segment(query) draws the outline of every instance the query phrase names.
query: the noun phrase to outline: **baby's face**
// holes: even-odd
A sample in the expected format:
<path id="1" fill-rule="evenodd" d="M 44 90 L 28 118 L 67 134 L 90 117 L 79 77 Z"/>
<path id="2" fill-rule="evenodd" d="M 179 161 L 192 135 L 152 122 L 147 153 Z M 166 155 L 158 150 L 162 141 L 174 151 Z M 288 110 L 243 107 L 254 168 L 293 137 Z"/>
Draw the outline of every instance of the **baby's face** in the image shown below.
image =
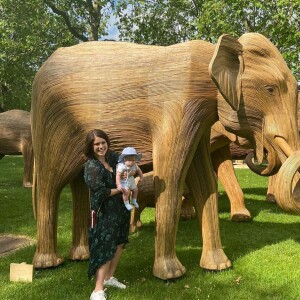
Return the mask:
<path id="1" fill-rule="evenodd" d="M 130 156 L 127 156 L 124 158 L 124 162 L 126 166 L 130 167 L 134 165 L 136 161 L 136 159 L 134 155 Z"/>

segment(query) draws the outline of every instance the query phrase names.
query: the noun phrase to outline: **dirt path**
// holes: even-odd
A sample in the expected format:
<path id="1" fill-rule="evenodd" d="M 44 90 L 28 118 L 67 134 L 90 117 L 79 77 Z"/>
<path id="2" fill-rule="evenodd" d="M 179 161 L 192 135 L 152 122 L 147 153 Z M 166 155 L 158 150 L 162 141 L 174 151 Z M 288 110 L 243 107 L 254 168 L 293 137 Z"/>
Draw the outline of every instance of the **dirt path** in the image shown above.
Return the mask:
<path id="1" fill-rule="evenodd" d="M 25 247 L 33 244 L 34 242 L 34 240 L 28 239 L 30 238 L 24 236 L 4 235 L 0 235 L 0 256 L 2 256 L 9 253 L 22 247 Z"/>

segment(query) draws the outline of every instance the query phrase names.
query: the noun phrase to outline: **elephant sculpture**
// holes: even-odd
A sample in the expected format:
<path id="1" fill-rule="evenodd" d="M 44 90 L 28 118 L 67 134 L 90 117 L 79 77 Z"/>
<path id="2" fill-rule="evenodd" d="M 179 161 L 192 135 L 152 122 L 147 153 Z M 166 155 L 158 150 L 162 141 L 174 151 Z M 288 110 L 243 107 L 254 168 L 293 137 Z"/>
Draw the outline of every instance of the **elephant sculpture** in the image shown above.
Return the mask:
<path id="1" fill-rule="evenodd" d="M 84 161 L 82 155 L 86 133 L 93 128 L 101 128 L 109 134 L 112 148 L 117 151 L 129 145 L 143 153 L 143 162 L 145 166 L 153 163 L 153 172 L 156 209 L 156 229 L 153 274 L 160 279 L 178 278 L 185 273 L 185 268 L 176 256 L 175 245 L 182 196 L 185 182 L 193 201 L 202 234 L 203 243 L 200 267 L 211 270 L 221 270 L 229 268 L 231 264 L 223 249 L 220 237 L 217 204 L 217 185 L 210 157 L 210 129 L 218 119 L 227 131 L 246 138 L 255 146 L 259 163 L 267 151 L 269 164 L 262 172 L 271 175 L 279 171 L 279 179 L 286 175 L 291 183 L 298 146 L 297 111 L 297 83 L 278 50 L 265 36 L 255 33 L 241 35 L 238 40 L 229 35 L 221 35 L 217 44 L 196 40 L 165 47 L 133 44 L 124 42 L 89 42 L 59 49 L 45 62 L 36 75 L 33 84 L 31 114 L 32 134 L 37 185 L 37 244 L 33 262 L 34 266 L 40 268 L 56 266 L 64 262 L 57 249 L 57 220 L 59 195 L 64 186 L 70 182 L 74 202 L 73 209 L 73 237 L 70 259 L 85 259 L 89 256 L 87 243 L 88 213 L 88 191 L 83 181 L 82 172 Z M 291 200 L 288 183 L 281 184 L 280 205 L 287 210 L 299 211 L 297 204 Z"/>
<path id="2" fill-rule="evenodd" d="M 33 153 L 31 137 L 30 114 L 29 112 L 21 110 L 11 110 L 4 112 L 0 113 L 0 126 L 1 130 L 0 139 L 0 160 L 6 155 L 23 155 L 24 164 L 23 183 L 23 187 L 28 188 L 32 186 L 33 159 Z"/>
<path id="3" fill-rule="evenodd" d="M 236 177 L 232 161 L 234 153 L 232 153 L 230 148 L 232 144 L 242 147 L 249 148 L 249 143 L 246 139 L 242 139 L 231 133 L 227 132 L 220 122 L 218 121 L 211 127 L 210 144 L 210 148 L 212 164 L 215 172 L 218 178 L 222 184 L 229 198 L 231 207 L 231 220 L 239 222 L 240 221 L 247 221 L 251 220 L 251 214 L 245 206 L 244 195 Z M 144 174 L 144 180 L 140 183 L 137 176 L 136 182 L 139 189 L 139 208 L 134 209 L 131 214 L 131 231 L 134 232 L 136 228 L 142 226 L 140 215 L 146 207 L 155 207 L 153 180 L 153 172 Z M 192 200 L 190 197 L 188 188 L 186 187 L 183 193 L 180 218 L 184 220 L 193 218 L 195 214 Z M 238 149 L 240 150 L 235 150 L 239 156 L 242 155 L 246 156 L 250 149 Z"/>

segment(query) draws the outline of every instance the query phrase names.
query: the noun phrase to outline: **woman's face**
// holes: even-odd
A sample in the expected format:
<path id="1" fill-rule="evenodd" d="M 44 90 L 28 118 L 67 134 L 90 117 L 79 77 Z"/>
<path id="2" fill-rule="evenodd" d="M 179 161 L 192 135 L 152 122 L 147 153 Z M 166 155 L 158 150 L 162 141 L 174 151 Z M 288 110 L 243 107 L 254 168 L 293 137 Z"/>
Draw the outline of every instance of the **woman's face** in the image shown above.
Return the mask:
<path id="1" fill-rule="evenodd" d="M 105 139 L 99 137 L 95 137 L 93 147 L 94 152 L 96 157 L 100 158 L 101 157 L 105 156 L 106 153 L 108 149 L 108 145 Z"/>

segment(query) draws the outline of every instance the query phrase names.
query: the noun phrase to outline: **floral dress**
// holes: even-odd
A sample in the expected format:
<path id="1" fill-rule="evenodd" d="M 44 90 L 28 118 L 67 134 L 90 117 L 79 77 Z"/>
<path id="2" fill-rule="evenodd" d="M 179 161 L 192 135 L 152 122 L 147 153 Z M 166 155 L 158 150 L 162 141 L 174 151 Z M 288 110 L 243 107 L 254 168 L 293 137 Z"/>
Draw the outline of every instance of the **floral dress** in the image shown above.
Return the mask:
<path id="1" fill-rule="evenodd" d="M 118 153 L 109 151 L 106 158 L 113 171 L 111 172 L 105 168 L 103 164 L 96 158 L 91 158 L 86 162 L 84 172 L 84 179 L 90 191 L 90 199 L 91 209 L 97 211 L 97 221 L 94 228 L 89 228 L 89 247 L 90 255 L 88 272 L 88 276 L 92 277 L 95 273 L 97 269 L 113 258 L 116 251 L 117 245 L 128 243 L 130 217 L 130 213 L 124 206 L 121 193 L 110 197 L 110 189 L 116 188 L 116 167 L 118 160 Z"/>

